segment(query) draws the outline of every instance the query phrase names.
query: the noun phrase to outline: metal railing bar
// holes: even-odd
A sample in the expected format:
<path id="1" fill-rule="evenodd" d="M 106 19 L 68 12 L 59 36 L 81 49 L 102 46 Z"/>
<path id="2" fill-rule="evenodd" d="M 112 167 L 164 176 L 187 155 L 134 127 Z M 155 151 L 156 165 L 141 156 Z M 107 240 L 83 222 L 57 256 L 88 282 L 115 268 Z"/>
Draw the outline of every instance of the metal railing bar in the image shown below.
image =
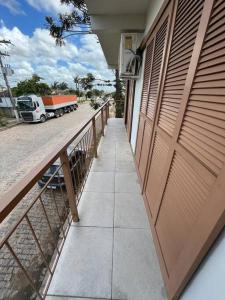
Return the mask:
<path id="1" fill-rule="evenodd" d="M 25 218 L 29 226 L 33 236 L 37 244 L 39 250 L 46 266 L 51 275 L 53 275 L 53 274 L 48 263 L 43 251 L 41 246 L 39 242 L 33 227 L 30 221 L 28 216 L 26 214 Z"/>
<path id="2" fill-rule="evenodd" d="M 70 226 L 69 217 L 68 218 L 69 212 L 69 207 L 66 202 L 65 198 L 65 194 L 63 192 L 62 187 L 59 180 L 59 176 L 58 178 L 58 182 L 60 187 L 61 199 L 62 197 L 64 204 L 64 208 L 65 206 L 67 216 L 66 217 L 68 224 L 68 226 Z"/>
<path id="3" fill-rule="evenodd" d="M 57 242 L 55 239 L 53 231 L 48 217 L 45 207 L 43 203 L 43 201 L 41 197 L 41 195 L 39 199 L 45 215 L 50 231 L 52 235 L 56 250 L 57 250 L 58 254 L 60 254 L 58 247 Z"/>
<path id="4" fill-rule="evenodd" d="M 8 249 L 16 261 L 19 266 L 22 270 L 30 284 L 36 293 L 39 299 L 44 300 L 44 299 L 40 294 L 34 283 L 32 278 L 24 267 L 15 253 L 10 245 L 8 241 L 6 241 L 5 244 Z"/>
<path id="5" fill-rule="evenodd" d="M 45 185 L 35 198 L 27 208 L 25 212 L 20 216 L 16 224 L 17 225 L 14 225 L 13 229 L 4 236 L 5 237 L 1 239 L 0 244 L 0 249 L 1 249 L 5 242 L 5 241 L 9 239 L 12 234 L 21 223 L 25 217 L 30 211 L 41 196 L 46 190 L 47 186 L 50 182 L 53 177 L 54 176 L 52 176 Z M 59 168 L 59 169 L 62 168 L 62 164 Z"/>
<path id="6" fill-rule="evenodd" d="M 64 223 L 63 222 L 61 219 L 60 215 L 56 201 L 55 195 L 53 189 L 51 189 L 52 197 L 53 197 L 53 201 L 55 204 L 57 214 L 59 219 L 60 227 L 62 231 L 63 237 L 65 237 L 63 226 L 60 226 Z"/>

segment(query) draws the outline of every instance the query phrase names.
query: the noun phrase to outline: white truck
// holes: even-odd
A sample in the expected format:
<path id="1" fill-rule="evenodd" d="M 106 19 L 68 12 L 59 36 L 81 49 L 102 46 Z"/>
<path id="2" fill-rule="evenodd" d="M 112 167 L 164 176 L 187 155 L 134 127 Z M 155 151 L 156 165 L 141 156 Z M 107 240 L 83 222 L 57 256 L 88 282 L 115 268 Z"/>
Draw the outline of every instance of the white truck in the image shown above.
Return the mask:
<path id="1" fill-rule="evenodd" d="M 55 95 L 39 97 L 35 95 L 30 95 L 26 96 L 21 96 L 17 98 L 17 105 L 19 112 L 20 116 L 24 122 L 29 122 L 27 123 L 34 122 L 32 123 L 39 122 L 44 122 L 48 119 L 54 117 L 58 117 L 62 116 L 66 111 L 68 113 L 78 108 L 77 101 L 77 96 L 73 95 Z"/>

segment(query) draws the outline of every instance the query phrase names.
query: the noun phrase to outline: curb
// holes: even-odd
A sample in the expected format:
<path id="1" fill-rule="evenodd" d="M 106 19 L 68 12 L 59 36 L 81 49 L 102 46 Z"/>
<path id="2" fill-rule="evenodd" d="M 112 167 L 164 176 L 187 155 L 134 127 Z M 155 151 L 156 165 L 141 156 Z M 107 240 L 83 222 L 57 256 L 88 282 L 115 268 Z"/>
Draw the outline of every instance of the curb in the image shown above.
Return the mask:
<path id="1" fill-rule="evenodd" d="M 7 125 L 4 127 L 0 127 L 0 132 L 3 131 L 5 131 L 6 130 L 14 127 L 22 124 L 22 121 L 16 123 L 15 124 Z"/>

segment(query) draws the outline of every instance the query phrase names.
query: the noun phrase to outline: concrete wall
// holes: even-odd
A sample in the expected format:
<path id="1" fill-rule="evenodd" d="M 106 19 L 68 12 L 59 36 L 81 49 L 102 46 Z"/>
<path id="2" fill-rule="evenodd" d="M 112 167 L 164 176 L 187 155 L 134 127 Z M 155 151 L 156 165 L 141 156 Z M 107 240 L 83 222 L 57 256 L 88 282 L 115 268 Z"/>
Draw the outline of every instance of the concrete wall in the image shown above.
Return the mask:
<path id="1" fill-rule="evenodd" d="M 194 276 L 192 280 L 187 287 L 183 294 L 180 298 L 180 300 L 225 300 L 225 228 L 222 233 L 213 247 L 210 251 Z"/>
<path id="2" fill-rule="evenodd" d="M 12 106 L 10 99 L 11 98 L 5 97 L 0 97 L 0 107 L 7 108 L 11 108 Z"/>
<path id="3" fill-rule="evenodd" d="M 165 0 L 151 0 L 150 2 L 149 0 L 149 5 L 147 13 L 146 24 L 145 34 L 147 34 L 158 13 L 164 1 Z"/>
<path id="4" fill-rule="evenodd" d="M 134 99 L 133 117 L 132 122 L 131 140 L 131 144 L 133 152 L 135 152 L 136 142 L 138 126 L 139 116 L 140 106 L 141 102 L 141 98 L 143 83 L 144 71 L 144 67 L 145 61 L 143 60 L 141 71 L 141 75 L 139 79 L 136 82 L 135 92 Z M 143 56 L 145 59 L 145 53 L 144 51 Z"/>

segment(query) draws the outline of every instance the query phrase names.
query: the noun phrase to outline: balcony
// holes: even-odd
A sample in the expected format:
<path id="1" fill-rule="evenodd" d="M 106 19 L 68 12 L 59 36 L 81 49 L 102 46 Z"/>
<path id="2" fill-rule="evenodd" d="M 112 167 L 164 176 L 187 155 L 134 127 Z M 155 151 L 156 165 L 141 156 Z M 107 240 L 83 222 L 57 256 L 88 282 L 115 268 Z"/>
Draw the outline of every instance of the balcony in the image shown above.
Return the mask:
<path id="1" fill-rule="evenodd" d="M 105 137 L 101 141 L 98 151 L 99 155 L 94 161 L 78 207 L 80 222 L 72 224 L 48 292 L 47 300 L 65 299 L 57 297 L 71 297 L 97 299 L 144 299 L 148 300 L 165 299 L 162 280 L 155 252 L 143 201 L 141 195 L 132 155 L 122 119 L 109 119 Z"/>
<path id="2" fill-rule="evenodd" d="M 82 180 L 82 184 L 75 184 L 82 172 L 74 176 L 75 169 L 71 168 L 72 156 L 65 153 L 65 145 L 58 149 L 58 152 L 44 162 L 30 179 L 20 186 L 20 196 L 11 192 L 1 209 L 1 220 L 23 197 L 28 194 L 28 187 L 33 186 L 55 159 L 61 157 L 61 164 L 49 180 L 33 199 L 20 218 L 1 242 L 1 258 L 5 257 L 14 269 L 10 275 L 1 264 L 0 272 L 4 282 L 8 281 L 8 285 L 1 286 L 3 299 L 46 299 L 50 300 L 75 299 L 156 300 L 167 299 L 150 230 L 139 185 L 132 154 L 122 119 L 108 118 L 108 110 L 103 107 L 73 138 L 70 142 L 65 144 L 68 149 L 73 144 L 73 151 L 83 151 L 86 156 L 85 166 L 88 170 Z M 61 180 L 58 181 L 61 192 L 47 186 L 55 180 L 55 173 L 60 178 L 60 169 L 63 169 L 66 191 Z M 34 222 L 42 208 L 41 226 Z M 29 232 L 29 243 L 24 242 L 23 232 Z M 72 179 L 68 168 L 70 164 Z M 57 212 L 56 217 L 53 212 L 54 208 Z M 82 132 L 82 138 L 77 138 Z"/>

